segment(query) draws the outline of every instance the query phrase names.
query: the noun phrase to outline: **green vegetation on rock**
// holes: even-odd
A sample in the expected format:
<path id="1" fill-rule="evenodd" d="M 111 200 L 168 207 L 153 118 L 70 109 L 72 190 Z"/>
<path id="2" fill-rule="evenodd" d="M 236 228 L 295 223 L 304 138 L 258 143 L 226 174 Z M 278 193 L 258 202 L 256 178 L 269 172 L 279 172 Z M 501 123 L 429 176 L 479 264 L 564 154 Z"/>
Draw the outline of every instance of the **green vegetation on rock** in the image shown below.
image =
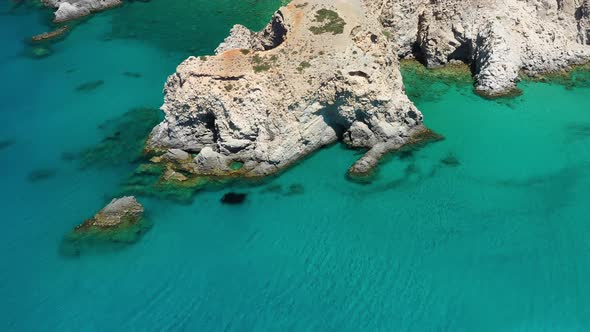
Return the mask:
<path id="1" fill-rule="evenodd" d="M 541 82 L 546 83 L 563 85 L 566 89 L 570 90 L 576 87 L 590 87 L 590 64 L 575 66 L 570 70 L 548 73 L 534 77 L 530 77 L 525 75 L 521 75 L 521 78 L 525 83 L 530 82 Z"/>
<path id="2" fill-rule="evenodd" d="M 311 67 L 311 64 L 309 62 L 305 61 L 302 61 L 297 68 L 298 72 L 301 73 L 306 69 Z"/>
<path id="3" fill-rule="evenodd" d="M 254 73 L 258 73 L 270 70 L 274 64 L 275 64 L 278 59 L 276 55 L 272 55 L 272 56 L 268 58 L 262 57 L 257 54 L 255 54 L 252 58 L 253 67 Z"/>
<path id="4" fill-rule="evenodd" d="M 316 12 L 316 15 L 314 21 L 322 24 L 322 25 L 309 28 L 311 32 L 317 35 L 327 33 L 331 33 L 334 35 L 343 33 L 346 22 L 335 11 L 326 9 L 321 9 Z"/>

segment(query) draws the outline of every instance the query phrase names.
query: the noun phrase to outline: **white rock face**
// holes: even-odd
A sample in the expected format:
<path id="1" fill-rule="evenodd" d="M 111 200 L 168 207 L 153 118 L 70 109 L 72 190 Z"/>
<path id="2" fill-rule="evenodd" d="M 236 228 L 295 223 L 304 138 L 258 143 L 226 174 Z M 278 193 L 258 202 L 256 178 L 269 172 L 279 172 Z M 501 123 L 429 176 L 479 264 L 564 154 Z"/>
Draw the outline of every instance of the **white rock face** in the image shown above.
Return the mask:
<path id="1" fill-rule="evenodd" d="M 420 113 L 405 95 L 397 57 L 420 56 L 428 66 L 434 67 L 458 60 L 471 64 L 474 71 L 477 93 L 492 97 L 513 93 L 521 70 L 531 75 L 564 69 L 590 60 L 590 0 L 295 0 L 277 12 L 267 27 L 262 32 L 253 32 L 240 25 L 234 26 L 228 38 L 218 47 L 214 56 L 187 58 L 168 79 L 165 88 L 164 121 L 154 129 L 148 142 L 148 149 L 163 151 L 177 149 L 198 154 L 193 161 L 181 165 L 196 174 L 213 175 L 233 174 L 235 164 L 243 165 L 239 173 L 248 176 L 264 176 L 280 170 L 312 152 L 339 139 L 350 146 L 370 149 L 351 169 L 351 173 L 364 174 L 376 165 L 383 154 L 428 136 Z"/>
<path id="2" fill-rule="evenodd" d="M 510 40 L 511 36 L 499 22 L 490 22 L 479 34 L 476 39 L 474 55 L 475 67 L 476 74 L 475 77 L 477 83 L 476 90 L 480 93 L 488 95 L 501 94 L 509 93 L 511 89 L 516 89 L 516 83 L 522 64 L 519 49 L 514 47 L 514 42 Z"/>
<path id="3" fill-rule="evenodd" d="M 271 49 L 282 43 L 286 36 L 285 24 L 282 15 L 274 15 L 271 21 L 263 31 L 259 32 L 253 32 L 244 26 L 237 24 L 231 29 L 230 34 L 218 47 L 215 51 L 215 54 L 220 54 L 226 51 L 234 49 L 245 49 L 258 51 Z"/>
<path id="4" fill-rule="evenodd" d="M 590 45 L 590 0 L 583 0 L 579 8 L 577 8 L 575 13 L 578 24 L 578 42 L 582 44 Z"/>
<path id="5" fill-rule="evenodd" d="M 230 37 L 217 49 L 218 55 L 207 57 L 191 57 L 182 63 L 168 80 L 165 87 L 165 103 L 162 108 L 166 114 L 165 120 L 153 130 L 147 146 L 153 150 L 180 149 L 198 154 L 191 166 L 195 174 L 223 174 L 230 171 L 230 163 L 243 163 L 241 173 L 247 176 L 262 176 L 276 172 L 314 151 L 341 138 L 349 146 L 370 148 L 381 142 L 392 148 L 402 146 L 416 133 L 424 130 L 421 114 L 403 92 L 403 85 L 394 44 L 384 35 L 382 26 L 361 0 L 336 1 L 316 0 L 296 0 L 278 11 L 267 28 L 260 33 L 253 33 L 240 26 L 233 27 Z"/>
<path id="6" fill-rule="evenodd" d="M 475 64 L 476 90 L 483 94 L 492 96 L 507 93 L 514 89 L 518 71 L 522 70 L 526 73 L 533 75 L 544 72 L 566 69 L 572 65 L 587 62 L 590 58 L 590 0 L 365 0 L 370 8 L 379 16 L 382 23 L 390 32 L 397 44 L 399 56 L 406 57 L 418 53 L 423 57 L 426 64 L 431 67 L 443 65 L 452 60 L 460 60 Z"/>
<path id="7" fill-rule="evenodd" d="M 122 4 L 122 0 L 42 0 L 45 5 L 52 8 L 56 8 L 54 22 L 62 22 L 88 15 L 94 12 L 114 7 Z"/>

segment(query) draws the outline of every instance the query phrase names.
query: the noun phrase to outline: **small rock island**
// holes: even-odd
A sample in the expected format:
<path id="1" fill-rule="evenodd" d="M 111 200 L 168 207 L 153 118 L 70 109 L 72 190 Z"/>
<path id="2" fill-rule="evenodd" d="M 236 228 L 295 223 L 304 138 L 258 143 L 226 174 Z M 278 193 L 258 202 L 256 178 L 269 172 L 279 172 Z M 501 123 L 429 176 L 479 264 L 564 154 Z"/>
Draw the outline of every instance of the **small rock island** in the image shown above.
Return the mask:
<path id="1" fill-rule="evenodd" d="M 60 249 L 61 253 L 67 256 L 77 256 L 88 250 L 97 250 L 110 249 L 137 242 L 143 234 L 149 230 L 150 224 L 144 219 L 144 208 L 134 197 L 130 196 L 123 197 L 114 199 L 91 218 L 79 225 L 63 239 Z"/>
<path id="2" fill-rule="evenodd" d="M 81 232 L 94 228 L 118 228 L 128 226 L 137 223 L 143 217 L 144 209 L 142 205 L 138 203 L 135 197 L 129 196 L 118 198 L 119 199 L 114 199 L 94 216 L 93 218 L 87 220 L 82 224 L 76 227 L 76 231 Z"/>

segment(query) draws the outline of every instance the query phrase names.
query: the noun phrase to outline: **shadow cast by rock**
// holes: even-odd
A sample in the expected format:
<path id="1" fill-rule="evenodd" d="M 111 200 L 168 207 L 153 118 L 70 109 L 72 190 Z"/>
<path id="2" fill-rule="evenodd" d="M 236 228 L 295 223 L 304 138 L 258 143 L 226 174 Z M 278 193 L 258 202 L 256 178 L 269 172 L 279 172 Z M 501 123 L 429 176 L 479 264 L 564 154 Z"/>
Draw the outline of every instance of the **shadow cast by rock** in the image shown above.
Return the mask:
<path id="1" fill-rule="evenodd" d="M 78 85 L 75 89 L 78 92 L 90 92 L 95 90 L 105 84 L 105 80 L 96 80 L 94 81 L 86 82 Z"/>
<path id="2" fill-rule="evenodd" d="M 49 179 L 53 177 L 57 174 L 57 169 L 51 168 L 43 168 L 45 169 L 40 169 L 34 170 L 29 173 L 27 177 L 27 180 L 32 183 L 34 183 L 44 181 Z"/>
<path id="3" fill-rule="evenodd" d="M 16 142 L 16 141 L 9 139 L 5 139 L 7 140 L 0 140 L 0 151 L 7 149 L 14 145 Z"/>
<path id="4" fill-rule="evenodd" d="M 231 205 L 236 205 L 243 204 L 247 198 L 247 194 L 245 193 L 229 192 L 224 195 L 220 200 L 222 204 Z"/>

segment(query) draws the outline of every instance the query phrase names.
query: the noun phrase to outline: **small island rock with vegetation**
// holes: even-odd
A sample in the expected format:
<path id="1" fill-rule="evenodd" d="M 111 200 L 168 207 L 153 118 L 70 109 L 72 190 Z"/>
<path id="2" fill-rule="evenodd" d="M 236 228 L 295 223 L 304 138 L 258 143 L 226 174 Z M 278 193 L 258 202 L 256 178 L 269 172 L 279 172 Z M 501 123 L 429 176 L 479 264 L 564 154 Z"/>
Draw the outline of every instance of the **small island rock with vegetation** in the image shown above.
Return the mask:
<path id="1" fill-rule="evenodd" d="M 144 208 L 133 196 L 126 196 L 120 198 L 114 199 L 107 205 L 90 219 L 86 220 L 67 235 L 62 242 L 60 250 L 63 255 L 70 256 L 77 256 L 86 251 L 107 250 L 115 249 L 138 241 L 142 235 L 150 229 L 150 224 L 144 219 Z"/>

